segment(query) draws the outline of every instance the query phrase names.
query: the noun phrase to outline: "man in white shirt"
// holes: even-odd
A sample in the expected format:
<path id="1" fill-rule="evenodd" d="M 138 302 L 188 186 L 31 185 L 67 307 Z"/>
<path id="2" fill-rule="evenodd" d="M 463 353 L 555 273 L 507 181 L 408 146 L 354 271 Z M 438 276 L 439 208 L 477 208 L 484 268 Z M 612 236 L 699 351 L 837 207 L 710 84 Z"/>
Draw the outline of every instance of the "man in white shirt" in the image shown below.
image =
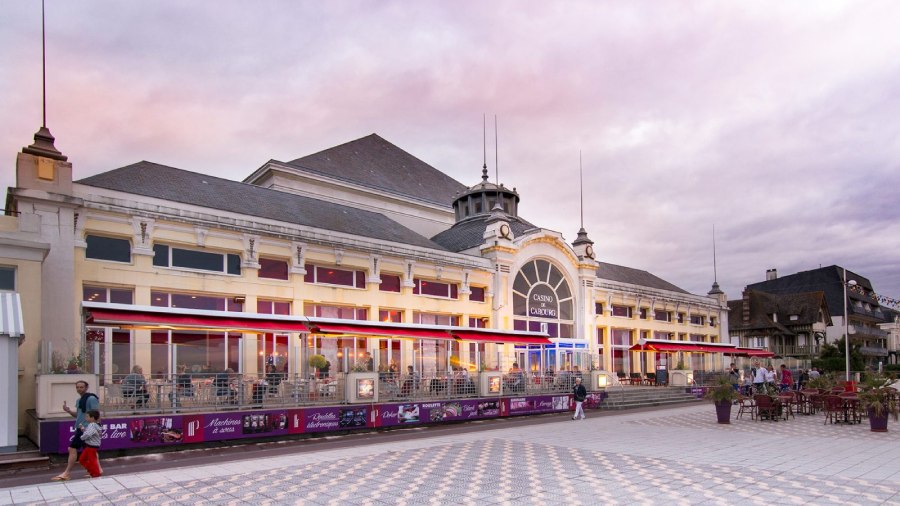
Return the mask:
<path id="1" fill-rule="evenodd" d="M 754 387 L 757 393 L 765 393 L 765 387 L 767 371 L 765 367 L 762 367 L 757 361 L 756 365 L 755 363 L 756 371 L 753 381 Z"/>

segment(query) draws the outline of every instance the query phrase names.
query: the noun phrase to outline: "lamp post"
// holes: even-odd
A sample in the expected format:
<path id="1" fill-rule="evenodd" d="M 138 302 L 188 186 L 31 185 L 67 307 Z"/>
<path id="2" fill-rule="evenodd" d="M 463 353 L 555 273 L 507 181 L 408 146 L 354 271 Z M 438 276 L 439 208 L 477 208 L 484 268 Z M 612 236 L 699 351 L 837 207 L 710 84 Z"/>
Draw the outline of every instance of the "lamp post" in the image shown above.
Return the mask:
<path id="1" fill-rule="evenodd" d="M 857 284 L 855 280 L 848 281 L 846 268 L 843 268 L 843 287 L 844 309 L 844 326 L 845 332 L 844 336 L 845 340 L 845 359 L 846 381 L 850 381 L 850 357 L 849 334 L 849 322 L 848 301 L 847 286 L 854 286 Z"/>

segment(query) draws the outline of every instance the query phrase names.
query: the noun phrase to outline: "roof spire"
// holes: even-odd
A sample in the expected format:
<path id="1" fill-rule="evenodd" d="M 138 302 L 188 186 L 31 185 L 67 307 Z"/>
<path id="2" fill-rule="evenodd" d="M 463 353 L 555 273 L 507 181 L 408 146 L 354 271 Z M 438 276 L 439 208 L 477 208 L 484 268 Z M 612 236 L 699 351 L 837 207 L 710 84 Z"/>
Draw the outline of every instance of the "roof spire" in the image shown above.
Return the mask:
<path id="1" fill-rule="evenodd" d="M 495 183 L 499 188 L 499 164 L 498 143 L 498 136 L 497 117 L 496 113 L 494 118 L 495 128 Z"/>
<path id="2" fill-rule="evenodd" d="M 483 182 L 488 182 L 488 174 L 486 162 L 486 114 L 483 114 L 483 161 L 482 178 Z"/>
<path id="3" fill-rule="evenodd" d="M 714 277 L 714 281 L 711 289 L 708 295 L 715 295 L 724 293 L 720 288 L 717 282 L 716 252 L 715 241 L 715 226 L 713 223 L 713 259 Z"/>
<path id="4" fill-rule="evenodd" d="M 579 149 L 579 178 L 580 200 L 580 228 L 578 232 L 576 240 L 572 243 L 574 245 L 586 244 L 590 245 L 594 242 L 590 240 L 584 227 L 583 210 L 583 179 L 582 156 L 582 151 Z M 592 258 L 593 258 L 592 248 L 591 250 L 591 254 L 587 255 Z"/>
<path id="5" fill-rule="evenodd" d="M 27 147 L 23 148 L 23 153 L 49 158 L 62 161 L 66 161 L 68 158 L 55 148 L 54 143 L 55 139 L 46 126 L 46 50 L 45 17 L 44 0 L 42 0 L 42 125 L 38 131 L 34 134 L 34 143 Z"/>

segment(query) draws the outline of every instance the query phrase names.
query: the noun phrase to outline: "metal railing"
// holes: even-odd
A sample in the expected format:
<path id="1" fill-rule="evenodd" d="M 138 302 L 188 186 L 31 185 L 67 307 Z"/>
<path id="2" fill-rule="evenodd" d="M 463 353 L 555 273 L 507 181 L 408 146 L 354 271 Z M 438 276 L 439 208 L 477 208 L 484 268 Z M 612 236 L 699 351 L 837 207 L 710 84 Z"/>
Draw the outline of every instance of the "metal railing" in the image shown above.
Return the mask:
<path id="1" fill-rule="evenodd" d="M 147 380 L 135 375 L 118 375 L 102 378 L 98 394 L 104 414 L 148 414 L 172 412 L 203 412 L 227 410 L 260 409 L 342 404 L 347 402 L 346 391 L 346 375 L 341 373 L 323 377 L 301 377 L 297 375 L 250 375 L 224 372 L 208 374 L 185 374 L 164 378 Z M 404 375 L 381 373 L 377 382 L 379 402 L 423 401 L 480 397 L 481 374 L 440 373 Z M 570 393 L 574 387 L 575 374 L 548 375 L 524 373 L 502 374 L 502 396 L 508 396 Z"/>

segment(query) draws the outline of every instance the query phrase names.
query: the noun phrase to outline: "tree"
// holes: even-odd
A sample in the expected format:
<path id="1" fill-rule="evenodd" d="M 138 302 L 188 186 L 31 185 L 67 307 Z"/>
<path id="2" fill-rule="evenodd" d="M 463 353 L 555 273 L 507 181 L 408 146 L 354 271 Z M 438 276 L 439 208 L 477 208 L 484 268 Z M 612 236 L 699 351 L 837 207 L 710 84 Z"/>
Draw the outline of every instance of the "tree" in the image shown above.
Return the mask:
<path id="1" fill-rule="evenodd" d="M 812 366 L 816 367 L 824 371 L 832 371 L 836 372 L 845 371 L 846 365 L 844 337 L 831 344 L 827 343 L 821 346 L 819 358 L 812 361 Z M 864 369 L 865 365 L 864 360 L 859 350 L 859 345 L 850 343 L 850 369 L 856 371 L 860 371 Z"/>

